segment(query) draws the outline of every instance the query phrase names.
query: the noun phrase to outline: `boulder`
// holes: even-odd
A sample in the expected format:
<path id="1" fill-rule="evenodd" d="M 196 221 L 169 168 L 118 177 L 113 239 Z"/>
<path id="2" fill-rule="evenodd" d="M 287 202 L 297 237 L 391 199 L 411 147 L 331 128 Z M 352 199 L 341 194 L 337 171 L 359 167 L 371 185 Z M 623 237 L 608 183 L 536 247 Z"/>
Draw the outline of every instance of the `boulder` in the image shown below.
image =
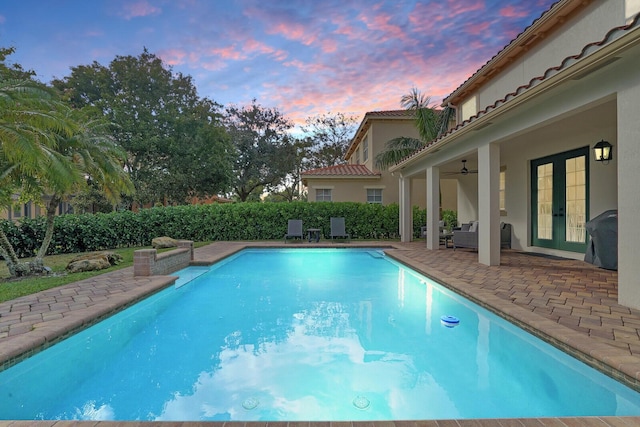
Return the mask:
<path id="1" fill-rule="evenodd" d="M 123 259 L 120 255 L 113 252 L 97 252 L 99 253 L 84 254 L 76 257 L 71 260 L 65 269 L 71 273 L 98 270 L 109 268 L 110 266 L 118 264 Z"/>
<path id="2" fill-rule="evenodd" d="M 178 243 L 178 241 L 172 238 L 165 236 L 161 237 L 157 237 L 153 239 L 152 240 L 152 247 L 156 249 L 167 248 L 177 247 Z"/>

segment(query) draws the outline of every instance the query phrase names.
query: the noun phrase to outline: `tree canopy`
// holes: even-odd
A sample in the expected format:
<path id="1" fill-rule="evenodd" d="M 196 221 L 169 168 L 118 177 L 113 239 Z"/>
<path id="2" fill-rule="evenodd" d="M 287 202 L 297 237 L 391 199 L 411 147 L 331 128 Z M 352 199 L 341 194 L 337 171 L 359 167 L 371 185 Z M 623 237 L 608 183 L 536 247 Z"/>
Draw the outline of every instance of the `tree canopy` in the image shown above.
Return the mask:
<path id="1" fill-rule="evenodd" d="M 226 108 L 225 117 L 225 122 L 235 153 L 233 185 L 234 194 L 241 201 L 245 201 L 257 191 L 270 190 L 274 189 L 283 182 L 292 168 L 291 159 L 295 154 L 294 144 L 287 132 L 294 126 L 278 109 L 262 107 L 254 98 L 250 105 L 242 107 L 231 105 Z"/>
<path id="2" fill-rule="evenodd" d="M 112 135 L 127 152 L 126 168 L 136 188 L 136 203 L 170 202 L 183 203 L 192 196 L 214 195 L 229 189 L 231 174 L 231 146 L 220 120 L 220 105 L 208 99 L 199 97 L 191 77 L 174 72 L 163 64 L 162 60 L 145 49 L 139 56 L 117 56 L 107 67 L 95 62 L 90 65 L 72 67 L 71 75 L 59 80 L 54 80 L 53 85 L 65 94 L 65 98 L 76 108 L 89 108 L 97 115 L 101 115 L 113 124 Z"/>
<path id="3" fill-rule="evenodd" d="M 349 116 L 342 113 L 328 113 L 307 118 L 303 129 L 312 143 L 308 155 L 308 165 L 310 169 L 327 167 L 345 163 L 345 157 L 348 146 L 355 133 L 357 126 L 357 119 L 353 116 Z"/>

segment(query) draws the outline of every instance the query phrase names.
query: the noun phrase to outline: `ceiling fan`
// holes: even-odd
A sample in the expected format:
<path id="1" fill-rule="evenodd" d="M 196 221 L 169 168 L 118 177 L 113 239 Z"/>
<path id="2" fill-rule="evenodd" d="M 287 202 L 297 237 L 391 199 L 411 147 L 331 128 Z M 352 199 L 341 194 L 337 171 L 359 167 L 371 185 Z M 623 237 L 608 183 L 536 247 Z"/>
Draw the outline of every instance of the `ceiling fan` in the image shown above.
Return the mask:
<path id="1" fill-rule="evenodd" d="M 476 170 L 469 170 L 466 166 L 466 164 L 467 160 L 463 159 L 462 162 L 462 168 L 457 172 L 449 172 L 445 174 L 450 175 L 461 175 L 476 174 L 479 172 Z"/>

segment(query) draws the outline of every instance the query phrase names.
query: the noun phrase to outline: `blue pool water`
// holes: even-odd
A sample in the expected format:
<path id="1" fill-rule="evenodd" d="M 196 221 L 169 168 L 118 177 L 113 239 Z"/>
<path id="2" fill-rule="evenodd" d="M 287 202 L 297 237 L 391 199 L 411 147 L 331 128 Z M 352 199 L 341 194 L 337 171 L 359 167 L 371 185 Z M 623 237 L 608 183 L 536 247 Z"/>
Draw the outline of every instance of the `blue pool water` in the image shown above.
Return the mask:
<path id="1" fill-rule="evenodd" d="M 615 415 L 640 415 L 640 395 L 524 332 L 496 316 L 375 251 L 336 249 L 291 249 L 282 250 L 246 250 L 210 268 L 192 267 L 180 272 L 181 279 L 174 286 L 0 373 L 0 419 L 184 420 L 386 420 Z M 441 316 L 454 316 L 460 323 L 452 328 L 441 323 Z"/>

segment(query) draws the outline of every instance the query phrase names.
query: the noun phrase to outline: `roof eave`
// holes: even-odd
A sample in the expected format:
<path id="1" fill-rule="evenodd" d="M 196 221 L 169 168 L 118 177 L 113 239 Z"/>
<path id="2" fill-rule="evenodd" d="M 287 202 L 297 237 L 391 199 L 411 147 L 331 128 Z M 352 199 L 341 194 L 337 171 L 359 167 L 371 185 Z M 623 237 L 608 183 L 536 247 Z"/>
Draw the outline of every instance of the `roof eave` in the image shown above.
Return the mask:
<path id="1" fill-rule="evenodd" d="M 490 111 L 484 110 L 471 118 L 468 123 L 439 139 L 431 142 L 418 152 L 389 168 L 390 173 L 399 171 L 433 153 L 440 150 L 445 146 L 459 139 L 470 132 L 480 129 L 491 124 L 491 120 L 495 119 L 535 97 L 579 75 L 583 75 L 596 70 L 602 66 L 608 65 L 608 61 L 618 53 L 640 43 L 640 25 L 602 47 L 597 51 L 579 60 L 575 63 L 542 80 L 538 83 L 509 99 L 500 105 L 491 107 Z M 640 17 L 634 21 L 640 21 Z M 538 79 L 532 79 L 533 83 Z"/>
<path id="2" fill-rule="evenodd" d="M 560 0 L 553 5 L 526 29 L 479 69 L 468 79 L 442 101 L 442 107 L 450 104 L 455 105 L 467 95 L 494 78 L 497 74 L 514 61 L 548 36 L 554 29 L 558 28 L 558 24 L 566 21 L 571 16 L 592 2 L 594 0 Z"/>

